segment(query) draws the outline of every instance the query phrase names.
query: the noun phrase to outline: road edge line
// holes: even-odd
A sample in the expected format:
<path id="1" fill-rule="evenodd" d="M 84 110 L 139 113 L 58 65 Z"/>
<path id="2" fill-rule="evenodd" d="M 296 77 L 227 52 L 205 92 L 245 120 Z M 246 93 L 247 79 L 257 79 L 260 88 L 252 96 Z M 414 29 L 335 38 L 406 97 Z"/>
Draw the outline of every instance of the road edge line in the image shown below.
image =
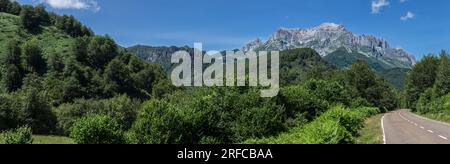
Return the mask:
<path id="1" fill-rule="evenodd" d="M 383 133 L 383 144 L 387 144 L 386 137 L 386 135 L 384 125 L 384 119 L 386 115 L 387 114 L 384 114 L 381 119 L 381 125 Z"/>
<path id="2" fill-rule="evenodd" d="M 450 124 L 443 122 L 427 118 L 422 116 L 416 115 L 416 114 L 409 111 L 407 112 L 411 114 L 411 115 L 420 119 L 422 119 L 426 120 L 440 124 L 448 126 L 450 126 Z"/>

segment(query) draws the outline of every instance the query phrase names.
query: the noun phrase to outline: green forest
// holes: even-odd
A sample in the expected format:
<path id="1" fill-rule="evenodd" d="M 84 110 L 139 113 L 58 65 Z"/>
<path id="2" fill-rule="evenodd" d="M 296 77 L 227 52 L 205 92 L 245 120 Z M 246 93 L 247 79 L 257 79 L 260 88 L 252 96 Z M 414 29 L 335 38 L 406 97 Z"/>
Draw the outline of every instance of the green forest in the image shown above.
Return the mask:
<path id="1" fill-rule="evenodd" d="M 313 50 L 308 48 L 287 50 L 280 53 L 280 79 L 282 88 L 278 96 L 271 98 L 260 98 L 259 88 L 245 87 L 180 88 L 173 87 L 166 71 L 168 67 L 146 61 L 116 44 L 111 37 L 97 35 L 73 17 L 47 12 L 43 6 L 22 5 L 8 0 L 0 0 L 0 144 L 28 144 L 35 143 L 33 136 L 60 136 L 69 138 L 78 144 L 353 144 L 364 124 L 366 118 L 401 108 L 408 108 L 418 113 L 441 119 L 450 119 L 450 57 L 444 50 L 440 55 L 430 55 L 425 57 L 409 71 L 402 90 L 397 89 L 388 80 L 383 78 L 366 61 L 356 60 L 348 69 L 341 69 L 329 63 Z"/>

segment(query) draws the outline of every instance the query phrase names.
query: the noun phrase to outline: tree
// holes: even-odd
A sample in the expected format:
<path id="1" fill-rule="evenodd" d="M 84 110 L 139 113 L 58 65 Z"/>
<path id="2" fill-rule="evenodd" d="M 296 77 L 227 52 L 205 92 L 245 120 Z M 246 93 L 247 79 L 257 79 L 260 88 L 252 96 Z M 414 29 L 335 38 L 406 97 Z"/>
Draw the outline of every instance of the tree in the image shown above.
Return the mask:
<path id="1" fill-rule="evenodd" d="M 35 15 L 36 13 L 36 18 L 38 21 L 40 25 L 49 25 L 50 21 L 50 16 L 48 12 L 46 10 L 44 5 L 39 5 L 34 8 Z"/>
<path id="2" fill-rule="evenodd" d="M 19 15 L 21 11 L 21 5 L 16 1 L 15 1 L 11 3 L 9 7 L 9 11 L 8 11 L 10 14 Z"/>
<path id="3" fill-rule="evenodd" d="M 21 77 L 22 77 L 17 66 L 10 64 L 9 64 L 4 67 L 7 67 L 3 70 L 4 72 L 2 73 L 1 80 L 3 86 L 6 90 L 7 92 L 11 92 L 15 91 L 21 87 L 21 81 L 22 81 Z"/>
<path id="4" fill-rule="evenodd" d="M 2 65 L 3 63 L 3 68 L 2 72 L 1 81 L 7 92 L 11 92 L 17 90 L 21 85 L 22 77 L 21 62 L 20 55 L 21 57 L 21 50 L 17 41 L 12 41 L 8 43 L 7 48 L 7 52 L 3 57 L 1 61 Z"/>
<path id="5" fill-rule="evenodd" d="M 110 95 L 114 95 L 118 93 L 131 93 L 135 92 L 135 90 L 132 84 L 133 84 L 133 80 L 131 77 L 131 72 L 127 66 L 121 61 L 117 59 L 113 59 L 106 67 L 104 73 L 104 81 L 105 91 Z"/>
<path id="6" fill-rule="evenodd" d="M 405 105 L 409 108 L 414 109 L 419 98 L 421 94 L 425 92 L 428 88 L 433 87 L 436 81 L 437 71 L 439 67 L 439 59 L 436 57 L 430 55 L 425 57 L 414 66 L 408 75 L 406 80 L 405 91 L 406 92 L 405 99 Z"/>
<path id="7" fill-rule="evenodd" d="M 183 143 L 183 135 L 186 135 L 183 130 L 193 130 L 191 129 L 186 129 L 183 126 L 183 119 L 180 114 L 172 105 L 164 101 L 155 100 L 151 100 L 143 104 L 143 108 L 132 128 L 131 131 L 133 134 L 133 140 L 138 144 L 178 144 Z"/>
<path id="8" fill-rule="evenodd" d="M 82 62 L 80 63 L 88 64 L 87 61 L 87 44 L 90 42 L 89 37 L 80 37 L 75 39 L 75 43 L 73 45 L 72 50 L 75 56 L 77 61 Z"/>
<path id="9" fill-rule="evenodd" d="M 76 143 L 81 144 L 121 144 L 125 143 L 124 133 L 121 130 L 119 125 L 116 120 L 110 117 L 106 116 L 96 115 L 87 116 L 80 119 L 75 122 L 72 129 L 70 136 L 74 139 Z"/>
<path id="10" fill-rule="evenodd" d="M 89 65 L 90 66 L 94 68 L 104 68 L 110 61 L 116 57 L 118 53 L 118 49 L 116 44 L 110 37 L 106 36 L 106 37 L 99 36 L 95 36 L 91 38 L 90 42 L 87 47 L 87 57 Z"/>
<path id="11" fill-rule="evenodd" d="M 37 40 L 33 39 L 30 41 L 26 42 L 23 46 L 23 50 L 22 59 L 23 63 L 22 64 L 24 69 L 30 72 L 35 72 L 42 75 L 46 72 L 46 67 L 47 65 L 45 59 L 43 58 L 42 51 L 37 42 Z"/>
<path id="12" fill-rule="evenodd" d="M 22 90 L 19 94 L 20 101 L 21 105 L 20 110 L 23 111 L 24 124 L 29 125 L 32 129 L 34 133 L 39 134 L 49 134 L 54 131 L 55 131 L 56 127 L 56 117 L 52 112 L 48 102 L 45 96 L 45 94 L 38 89 L 33 86 L 29 86 Z M 34 76 L 30 76 L 26 78 L 37 78 Z"/>
<path id="13" fill-rule="evenodd" d="M 440 56 L 439 68 L 438 68 L 437 72 L 436 83 L 435 81 L 434 92 L 435 96 L 440 97 L 450 93 L 450 58 L 447 52 L 443 51 Z"/>
<path id="14" fill-rule="evenodd" d="M 20 58 L 21 54 L 21 49 L 19 45 L 20 45 L 18 41 L 13 40 L 13 41 L 8 42 L 7 47 L 7 51 L 6 55 L 3 58 L 2 63 L 5 64 L 11 64 L 16 66 L 19 67 L 21 63 L 20 64 L 21 60 Z"/>
<path id="15" fill-rule="evenodd" d="M 9 11 L 9 7 L 11 4 L 10 0 L 0 0 L 0 12 L 7 12 Z"/>
<path id="16" fill-rule="evenodd" d="M 27 127 L 22 127 L 17 129 L 16 129 L 4 132 L 5 133 L 0 134 L 0 144 L 32 144 L 33 142 L 32 133 L 31 128 Z"/>
<path id="17" fill-rule="evenodd" d="M 19 3 L 15 1 L 12 2 L 11 0 L 0 0 L 0 12 L 4 12 L 12 14 L 17 15 L 21 12 L 20 11 L 21 8 Z"/>
<path id="18" fill-rule="evenodd" d="M 376 74 L 371 68 L 368 64 L 367 62 L 362 61 L 358 61 L 352 65 L 349 70 L 347 70 L 346 74 L 349 85 L 355 87 L 358 92 L 362 97 L 367 98 L 369 93 L 367 93 L 367 88 L 376 85 Z"/>
<path id="19" fill-rule="evenodd" d="M 48 66 L 49 72 L 62 73 L 64 69 L 64 62 L 62 56 L 58 54 L 52 54 L 48 56 Z"/>
<path id="20" fill-rule="evenodd" d="M 367 62 L 362 61 L 358 61 L 351 66 L 350 69 L 346 71 L 346 80 L 348 85 L 355 88 L 358 95 L 357 96 L 364 98 L 377 107 L 381 109 L 388 110 L 394 110 L 398 105 L 397 95 L 394 89 L 388 82 L 377 75 L 372 69 Z"/>
<path id="21" fill-rule="evenodd" d="M 34 7 L 30 5 L 24 5 L 22 8 L 22 9 L 19 16 L 20 16 L 20 22 L 23 28 L 28 29 L 28 30 L 33 31 L 40 29 L 40 19 L 38 15 L 39 14 L 36 14 Z"/>

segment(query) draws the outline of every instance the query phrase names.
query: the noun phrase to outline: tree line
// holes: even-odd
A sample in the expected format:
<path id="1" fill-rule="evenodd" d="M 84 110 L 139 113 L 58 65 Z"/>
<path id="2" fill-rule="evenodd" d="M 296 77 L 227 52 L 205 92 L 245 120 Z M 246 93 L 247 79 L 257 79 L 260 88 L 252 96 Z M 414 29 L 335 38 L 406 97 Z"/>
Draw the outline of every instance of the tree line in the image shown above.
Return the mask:
<path id="1" fill-rule="evenodd" d="M 16 15 L 20 17 L 20 25 L 26 29 L 30 31 L 38 31 L 43 26 L 48 26 L 52 25 L 65 32 L 72 37 L 89 36 L 95 35 L 94 34 L 91 29 L 81 23 L 72 16 L 64 15 L 60 16 L 52 12 L 47 12 L 44 5 L 39 5 L 35 6 L 29 5 L 20 5 L 17 1 L 4 0 L 0 0 L 0 12 L 10 13 L 11 14 Z"/>
<path id="2" fill-rule="evenodd" d="M 422 60 L 415 65 L 409 74 L 406 81 L 406 86 L 404 94 L 405 99 L 404 102 L 404 106 L 413 110 L 413 111 L 425 114 L 428 113 L 432 113 L 448 115 L 450 111 L 450 106 L 448 106 L 448 102 L 450 102 L 450 96 L 448 95 L 450 92 L 450 59 L 449 55 L 446 51 L 442 51 L 439 55 L 429 55 L 425 56 Z"/>

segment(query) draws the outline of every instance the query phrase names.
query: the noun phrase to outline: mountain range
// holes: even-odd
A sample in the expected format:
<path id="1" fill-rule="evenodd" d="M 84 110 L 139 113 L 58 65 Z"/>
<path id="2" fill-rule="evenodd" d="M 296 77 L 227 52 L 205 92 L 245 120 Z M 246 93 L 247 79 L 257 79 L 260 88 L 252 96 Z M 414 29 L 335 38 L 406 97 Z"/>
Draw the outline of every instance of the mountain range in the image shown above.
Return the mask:
<path id="1" fill-rule="evenodd" d="M 306 29 L 297 29 L 281 28 L 274 33 L 266 42 L 259 38 L 245 45 L 241 50 L 243 51 L 276 50 L 283 51 L 301 48 L 310 48 L 316 51 L 325 61 L 338 67 L 338 68 L 345 69 L 349 67 L 355 62 L 359 60 L 363 60 L 369 63 L 373 69 L 399 89 L 403 88 L 403 81 L 407 73 L 412 66 L 416 64 L 416 60 L 414 56 L 408 54 L 405 50 L 391 47 L 387 41 L 378 37 L 370 35 L 357 35 L 347 30 L 344 26 L 333 23 L 324 23 L 319 26 Z M 140 45 L 136 45 L 128 48 L 129 51 L 136 54 L 141 58 L 156 63 L 161 64 L 166 71 L 169 71 L 175 66 L 170 63 L 171 56 L 175 51 L 184 50 L 192 53 L 193 49 L 187 46 L 181 47 L 156 47 Z"/>
<path id="2" fill-rule="evenodd" d="M 311 48 L 315 50 L 323 57 L 330 59 L 336 58 L 341 59 L 351 58 L 355 57 L 367 60 L 367 59 L 377 61 L 384 69 L 403 68 L 409 68 L 416 63 L 415 57 L 407 53 L 402 49 L 392 48 L 386 40 L 370 35 L 356 35 L 346 29 L 343 25 L 339 25 L 334 23 L 324 23 L 319 26 L 306 29 L 297 29 L 281 28 L 278 30 L 265 42 L 259 39 L 249 43 L 242 48 L 243 51 L 258 50 L 285 50 L 299 48 Z M 331 64 L 336 62 L 343 63 L 338 61 L 332 61 Z M 339 65 L 344 67 L 349 65 Z M 331 55 L 333 57 L 327 57 Z"/>

